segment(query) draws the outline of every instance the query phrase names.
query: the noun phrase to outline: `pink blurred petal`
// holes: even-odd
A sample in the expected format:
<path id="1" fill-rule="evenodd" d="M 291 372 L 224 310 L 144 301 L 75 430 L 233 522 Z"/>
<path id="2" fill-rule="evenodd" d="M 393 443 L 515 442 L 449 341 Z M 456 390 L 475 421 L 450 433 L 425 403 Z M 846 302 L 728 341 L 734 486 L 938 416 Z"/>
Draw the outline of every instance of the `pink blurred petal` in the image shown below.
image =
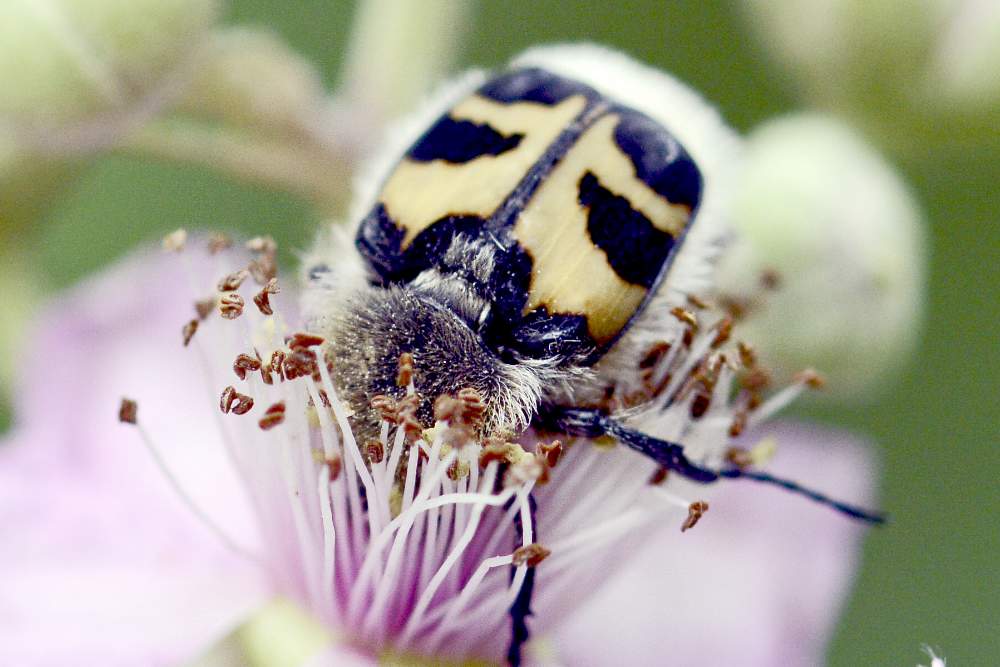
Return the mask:
<path id="1" fill-rule="evenodd" d="M 169 464 L 200 504 L 226 520 L 226 530 L 250 546 L 255 538 L 250 514 L 220 444 L 212 440 L 215 430 L 193 349 L 180 348 L 180 327 L 193 314 L 187 280 L 178 257 L 147 253 L 129 259 L 65 295 L 45 313 L 22 366 L 16 432 L 0 450 L 0 664 L 35 665 L 101 664 L 106 665 L 171 664 L 193 656 L 236 624 L 268 594 L 261 570 L 227 549 L 185 508 L 143 447 L 135 428 L 116 423 L 117 407 L 123 394 L 139 399 L 139 419 L 160 443 Z"/>
<path id="2" fill-rule="evenodd" d="M 302 667 L 376 667 L 380 664 L 379 660 L 371 656 L 344 645 L 335 645 L 325 649 L 305 662 Z"/>
<path id="3" fill-rule="evenodd" d="M 672 664 L 681 665 L 819 665 L 852 580 L 866 527 L 805 499 L 749 481 L 728 482 L 712 497 L 710 510 L 696 528 L 682 535 L 674 524 L 651 534 L 626 569 L 608 580 L 602 592 L 556 631 L 554 638 L 561 661 L 574 665 L 626 664 L 632 666 Z M 873 502 L 873 461 L 867 447 L 843 433 L 806 425 L 776 424 L 767 430 L 779 440 L 779 450 L 768 470 L 802 482 L 840 498 L 870 507 Z"/>

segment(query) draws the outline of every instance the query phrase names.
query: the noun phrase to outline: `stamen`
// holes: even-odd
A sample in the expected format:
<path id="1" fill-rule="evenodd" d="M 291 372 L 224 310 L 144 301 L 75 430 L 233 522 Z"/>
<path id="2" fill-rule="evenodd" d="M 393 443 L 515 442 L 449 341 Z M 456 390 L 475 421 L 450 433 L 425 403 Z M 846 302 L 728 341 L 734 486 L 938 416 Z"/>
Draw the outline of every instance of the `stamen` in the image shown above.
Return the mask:
<path id="1" fill-rule="evenodd" d="M 233 246 L 231 238 L 224 234 L 219 232 L 216 232 L 209 235 L 207 243 L 208 252 L 212 255 L 217 255 Z"/>
<path id="2" fill-rule="evenodd" d="M 198 320 L 203 321 L 207 319 L 210 314 L 214 312 L 217 306 L 217 298 L 214 296 L 196 301 L 194 305 Z"/>
<path id="3" fill-rule="evenodd" d="M 248 276 L 248 272 L 245 268 L 229 274 L 220 280 L 217 286 L 217 290 L 223 293 L 238 290 Z"/>
<path id="4" fill-rule="evenodd" d="M 529 567 L 535 567 L 544 560 L 551 554 L 550 550 L 537 543 L 533 543 L 528 545 L 520 547 L 513 552 L 512 557 L 512 564 L 516 566 L 526 565 Z"/>
<path id="5" fill-rule="evenodd" d="M 223 295 L 219 302 L 219 311 L 222 317 L 229 320 L 235 319 L 243 314 L 245 303 L 244 299 L 237 292 L 230 292 Z"/>
<path id="6" fill-rule="evenodd" d="M 680 527 L 681 532 L 685 532 L 696 525 L 709 508 L 709 504 L 704 501 L 697 501 L 690 504 L 688 510 L 688 516 Z"/>
<path id="7" fill-rule="evenodd" d="M 188 321 L 182 329 L 183 346 L 187 347 L 193 338 L 199 326 L 199 321 L 195 319 Z"/>
<path id="8" fill-rule="evenodd" d="M 262 564 L 262 560 L 259 555 L 242 546 L 235 540 L 199 506 L 185 490 L 176 476 L 168 466 L 152 439 L 142 426 L 137 421 L 137 403 L 133 400 L 127 398 L 122 400 L 119 410 L 119 421 L 135 426 L 140 436 L 141 441 L 150 455 L 152 460 L 175 493 L 197 519 L 229 549 L 235 553 L 257 564 Z"/>
<path id="9" fill-rule="evenodd" d="M 258 421 L 259 427 L 263 430 L 269 430 L 284 422 L 285 418 L 286 407 L 284 401 L 280 401 L 267 408 L 263 417 Z"/>
<path id="10" fill-rule="evenodd" d="M 414 369 L 414 359 L 412 353 L 405 352 L 400 355 L 396 383 L 400 387 L 407 387 L 413 381 Z"/>
<path id="11" fill-rule="evenodd" d="M 233 368 L 234 372 L 240 380 L 245 380 L 247 376 L 248 372 L 254 372 L 261 369 L 261 361 L 242 352 L 234 361 Z"/>
<path id="12" fill-rule="evenodd" d="M 270 302 L 270 295 L 279 293 L 280 291 L 276 278 L 272 278 L 268 282 L 253 298 L 254 302 L 260 313 L 266 316 L 270 316 L 274 314 Z"/>
<path id="13" fill-rule="evenodd" d="M 180 252 L 185 248 L 187 239 L 187 230 L 180 228 L 162 238 L 162 248 L 168 252 Z"/>

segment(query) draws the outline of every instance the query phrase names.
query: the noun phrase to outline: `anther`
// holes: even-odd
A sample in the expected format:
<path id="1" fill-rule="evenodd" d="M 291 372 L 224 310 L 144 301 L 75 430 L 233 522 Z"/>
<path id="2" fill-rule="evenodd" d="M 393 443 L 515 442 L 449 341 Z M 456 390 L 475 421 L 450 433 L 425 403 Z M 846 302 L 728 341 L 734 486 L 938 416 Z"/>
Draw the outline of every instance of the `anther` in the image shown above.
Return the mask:
<path id="1" fill-rule="evenodd" d="M 795 382 L 803 384 L 812 389 L 820 389 L 824 387 L 826 383 L 825 378 L 815 370 L 810 368 L 807 368 L 796 374 L 793 379 Z"/>
<path id="2" fill-rule="evenodd" d="M 709 504 L 704 501 L 697 501 L 690 504 L 688 510 L 688 515 L 681 527 L 681 532 L 684 532 L 696 525 L 709 508 Z"/>
<path id="3" fill-rule="evenodd" d="M 729 463 L 740 469 L 745 469 L 749 467 L 753 464 L 753 458 L 750 452 L 743 448 L 737 447 L 729 447 L 725 453 L 725 460 Z"/>
<path id="4" fill-rule="evenodd" d="M 238 290 L 248 276 L 248 271 L 244 269 L 225 275 L 219 282 L 216 289 L 220 292 L 230 292 Z"/>
<path id="5" fill-rule="evenodd" d="M 690 412 L 692 419 L 700 419 L 707 411 L 711 402 L 711 395 L 704 392 L 698 392 L 695 395 L 691 403 Z"/>
<path id="6" fill-rule="evenodd" d="M 186 323 L 182 329 L 183 344 L 185 347 L 189 345 L 198 328 L 199 320 L 193 319 Z"/>
<path id="7" fill-rule="evenodd" d="M 692 294 L 688 294 L 686 298 L 689 304 L 695 308 L 700 310 L 704 310 L 708 308 L 708 304 L 700 298 Z"/>
<path id="8" fill-rule="evenodd" d="M 717 349 L 727 342 L 730 338 L 732 333 L 734 321 L 732 317 L 727 315 L 720 320 L 716 326 L 716 334 L 711 344 L 713 348 Z"/>
<path id="9" fill-rule="evenodd" d="M 272 278 L 267 283 L 253 298 L 255 304 L 260 312 L 264 315 L 269 316 L 274 314 L 269 299 L 271 294 L 276 294 L 280 291 L 278 285 L 276 278 Z"/>
<path id="10" fill-rule="evenodd" d="M 269 406 L 258 422 L 259 426 L 262 430 L 268 430 L 284 422 L 286 408 L 285 403 L 281 401 Z"/>
<path id="11" fill-rule="evenodd" d="M 766 268 L 761 273 L 759 278 L 760 284 L 764 289 L 772 291 L 778 289 L 781 285 L 782 281 L 780 273 L 776 269 L 770 268 Z"/>
<path id="12" fill-rule="evenodd" d="M 737 345 L 740 361 L 743 366 L 747 368 L 754 368 L 757 364 L 757 358 L 756 353 L 752 346 L 740 340 Z"/>
<path id="13" fill-rule="evenodd" d="M 245 304 L 244 300 L 237 292 L 230 292 L 223 295 L 219 302 L 219 310 L 222 317 L 231 320 L 238 318 L 243 312 Z"/>
<path id="14" fill-rule="evenodd" d="M 648 484 L 655 486 L 663 484 L 667 479 L 669 475 L 669 469 L 661 466 L 651 475 Z"/>
<path id="15" fill-rule="evenodd" d="M 282 366 L 284 378 L 288 380 L 293 380 L 300 377 L 312 376 L 318 369 L 315 353 L 309 350 L 297 349 L 285 357 Z"/>
<path id="16" fill-rule="evenodd" d="M 340 457 L 336 455 L 325 458 L 324 463 L 329 469 L 330 479 L 331 482 L 336 480 L 340 475 L 342 468 L 342 461 Z"/>
<path id="17" fill-rule="evenodd" d="M 321 345 L 326 340 L 322 337 L 314 334 L 300 332 L 292 335 L 288 342 L 289 348 L 293 351 L 304 351 L 311 347 Z"/>
<path id="18" fill-rule="evenodd" d="M 735 413 L 728 432 L 731 437 L 738 437 L 744 430 L 747 424 L 747 413 L 741 410 Z"/>
<path id="19" fill-rule="evenodd" d="M 212 234 L 208 237 L 207 246 L 208 250 L 211 255 L 216 255 L 228 249 L 232 246 L 232 240 L 227 235 L 217 232 Z"/>
<path id="20" fill-rule="evenodd" d="M 380 463 L 384 458 L 385 451 L 384 446 L 380 440 L 370 440 L 365 447 L 365 451 L 369 460 L 373 464 Z"/>
<path id="21" fill-rule="evenodd" d="M 266 285 L 269 281 L 277 276 L 277 268 L 276 255 L 277 245 L 271 237 L 257 237 L 249 241 L 246 247 L 257 255 L 255 259 L 250 262 L 248 269 L 255 282 L 261 285 Z"/>
<path id="22" fill-rule="evenodd" d="M 245 414 L 251 410 L 254 404 L 253 398 L 247 395 L 237 392 L 235 388 L 231 386 L 227 386 L 223 391 L 220 397 L 220 410 L 225 414 L 232 413 L 237 415 L 241 415 Z"/>
<path id="23" fill-rule="evenodd" d="M 489 442 L 481 448 L 479 456 L 479 463 L 481 468 L 485 468 L 490 463 L 494 461 L 502 463 L 511 463 L 515 462 L 517 453 L 514 444 L 502 442 Z"/>
<path id="24" fill-rule="evenodd" d="M 121 401 L 118 416 L 119 422 L 135 425 L 137 422 L 137 401 L 130 399 L 124 397 Z"/>
<path id="25" fill-rule="evenodd" d="M 404 397 L 397 402 L 397 413 L 398 424 L 403 427 L 407 439 L 411 442 L 418 440 L 422 436 L 423 428 L 417 416 L 420 400 L 416 394 L 412 394 Z"/>
<path id="26" fill-rule="evenodd" d="M 187 230 L 180 228 L 162 238 L 162 246 L 165 251 L 172 252 L 180 252 L 185 248 L 187 239 Z"/>
<path id="27" fill-rule="evenodd" d="M 275 350 L 272 354 L 269 366 L 270 371 L 267 375 L 266 383 L 273 384 L 273 380 L 270 376 L 270 372 L 276 373 L 279 381 L 285 381 L 284 364 L 286 356 L 284 352 L 280 350 Z"/>
<path id="28" fill-rule="evenodd" d="M 540 443 L 538 447 L 539 452 L 549 468 L 555 468 L 562 456 L 563 452 L 563 446 L 560 440 L 555 440 L 550 443 Z"/>
<path id="29" fill-rule="evenodd" d="M 384 395 L 376 395 L 371 398 L 370 404 L 372 409 L 379 413 L 381 420 L 394 424 L 398 423 L 398 409 L 396 401 L 392 397 Z"/>
<path id="30" fill-rule="evenodd" d="M 194 307 L 199 320 L 203 321 L 215 310 L 217 303 L 217 299 L 213 296 L 195 302 Z"/>
<path id="31" fill-rule="evenodd" d="M 520 547 L 513 552 L 512 559 L 512 565 L 517 566 L 526 565 L 532 568 L 537 566 L 551 554 L 550 550 L 537 543 L 533 543 L 528 545 Z"/>
<path id="32" fill-rule="evenodd" d="M 766 369 L 759 367 L 750 367 L 748 371 L 740 376 L 740 385 L 745 389 L 752 392 L 758 392 L 767 388 L 771 383 L 771 379 L 770 375 Z"/>
<path id="33" fill-rule="evenodd" d="M 470 474 L 470 467 L 467 462 L 458 460 L 457 459 L 451 463 L 446 472 L 449 479 L 456 482 L 466 477 Z"/>
<path id="34" fill-rule="evenodd" d="M 698 321 L 697 317 L 693 312 L 680 307 L 674 307 L 670 312 L 673 316 L 681 322 L 688 325 L 693 330 L 697 330 L 698 326 Z"/>
<path id="35" fill-rule="evenodd" d="M 398 365 L 398 372 L 396 380 L 397 386 L 403 387 L 407 387 L 413 379 L 414 369 L 414 361 L 413 356 L 410 352 L 405 352 L 400 355 Z"/>
<path id="36" fill-rule="evenodd" d="M 240 353 L 234 362 L 233 367 L 234 372 L 240 380 L 245 380 L 248 372 L 254 372 L 261 369 L 261 361 L 244 353 Z"/>

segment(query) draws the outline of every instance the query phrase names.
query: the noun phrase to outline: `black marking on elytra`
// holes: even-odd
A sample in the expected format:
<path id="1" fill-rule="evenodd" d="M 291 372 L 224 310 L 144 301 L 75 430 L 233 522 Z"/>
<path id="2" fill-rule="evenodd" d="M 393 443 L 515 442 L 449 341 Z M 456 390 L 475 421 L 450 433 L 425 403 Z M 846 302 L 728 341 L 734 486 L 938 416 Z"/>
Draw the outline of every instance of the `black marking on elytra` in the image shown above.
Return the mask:
<path id="1" fill-rule="evenodd" d="M 702 189 L 702 178 L 699 170 L 693 160 L 676 139 L 661 125 L 644 114 L 627 108 L 617 107 L 612 111 L 620 116 L 614 135 L 617 144 L 624 154 L 628 156 L 636 169 L 636 176 L 656 192 L 674 204 L 686 205 L 694 212 L 700 200 Z"/>
<path id="2" fill-rule="evenodd" d="M 434 160 L 443 160 L 455 164 L 468 162 L 480 156 L 496 156 L 516 148 L 523 138 L 523 134 L 504 135 L 488 124 L 480 124 L 466 120 L 457 120 L 445 115 L 409 150 L 408 157 L 414 161 L 427 162 Z"/>
<path id="3" fill-rule="evenodd" d="M 603 186 L 592 172 L 588 171 L 581 178 L 578 184 L 578 199 L 581 205 L 588 209 L 587 229 L 592 242 L 606 254 L 608 262 L 619 277 L 629 283 L 649 289 L 653 286 L 663 269 L 674 243 L 674 239 L 670 234 L 659 229 L 642 213 L 634 209 L 627 198 L 615 194 Z"/>
<path id="4" fill-rule="evenodd" d="M 556 105 L 573 95 L 583 95 L 589 99 L 596 99 L 601 96 L 592 88 L 582 83 L 565 78 L 539 68 L 525 68 L 511 71 L 500 75 L 490 80 L 477 91 L 480 95 L 502 103 L 532 102 L 547 105 Z"/>
<path id="5" fill-rule="evenodd" d="M 461 278 L 491 305 L 488 321 L 479 329 L 485 344 L 502 359 L 561 357 L 565 363 L 592 365 L 615 343 L 617 337 L 598 346 L 586 329 L 587 314 L 550 313 L 543 307 L 524 315 L 530 287 L 533 259 L 515 240 L 511 231 L 524 207 L 586 129 L 609 111 L 621 115 L 615 133 L 616 144 L 633 163 L 637 177 L 673 203 L 691 206 L 693 216 L 701 194 L 701 176 L 690 157 L 667 130 L 639 112 L 610 103 L 590 87 L 534 67 L 501 74 L 480 88 L 478 94 L 503 103 L 530 102 L 554 105 L 577 93 L 587 98 L 586 108 L 563 130 L 502 203 L 487 219 L 455 212 L 436 221 L 419 233 L 404 251 L 401 244 L 406 232 L 389 217 L 383 205 L 378 203 L 360 226 L 356 245 L 378 276 L 382 286 L 405 284 L 430 267 Z M 627 281 L 648 288 L 647 297 L 617 336 L 621 336 L 646 306 L 666 274 L 687 227 L 673 240 L 627 206 L 627 202 L 595 183 L 581 181 L 580 200 L 589 209 L 588 230 L 594 243 L 605 251 L 613 269 Z M 444 266 L 443 254 L 458 233 L 496 248 L 493 273 L 484 284 L 460 267 Z M 441 145 L 458 123 L 445 117 L 410 150 L 419 159 L 448 155 L 454 158 L 471 156 L 475 150 L 499 150 L 505 141 L 491 138 L 461 148 Z M 469 126 L 457 132 L 480 133 Z"/>

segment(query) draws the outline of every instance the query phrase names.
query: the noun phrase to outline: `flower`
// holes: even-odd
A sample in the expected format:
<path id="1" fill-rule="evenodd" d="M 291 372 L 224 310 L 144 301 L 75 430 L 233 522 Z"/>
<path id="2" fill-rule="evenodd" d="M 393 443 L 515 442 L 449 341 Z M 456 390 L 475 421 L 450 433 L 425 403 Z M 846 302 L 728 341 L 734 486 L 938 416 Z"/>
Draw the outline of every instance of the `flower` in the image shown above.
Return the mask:
<path id="1" fill-rule="evenodd" d="M 264 289 L 241 271 L 248 259 L 232 249 L 212 255 L 191 246 L 182 256 L 141 254 L 68 295 L 41 321 L 18 394 L 20 424 L 0 454 L 3 534 L 13 537 L 0 555 L 4 580 L 0 597 L 0 662 L 19 664 L 176 664 L 203 651 L 275 595 L 294 600 L 329 629 L 339 653 L 367 662 L 393 655 L 498 661 L 510 642 L 508 609 L 534 570 L 531 659 L 544 660 L 547 647 L 572 664 L 603 663 L 612 653 L 634 664 L 651 664 L 666 650 L 677 656 L 741 655 L 744 663 L 772 664 L 779 656 L 807 665 L 818 656 L 849 577 L 861 528 L 826 510 L 777 493 L 732 483 L 713 498 L 705 524 L 681 535 L 692 488 L 676 479 L 663 486 L 647 484 L 656 466 L 621 448 L 605 450 L 581 442 L 567 448 L 552 470 L 526 447 L 503 444 L 494 454 L 511 462 L 504 484 L 498 460 L 479 466 L 480 444 L 447 449 L 444 429 L 405 450 L 405 432 L 385 426 L 379 448 L 351 441 L 350 430 L 320 357 L 293 356 L 316 347 L 304 336 L 285 344 L 281 325 L 295 322 L 288 290 L 267 294 L 274 317 L 264 317 L 252 299 Z M 867 502 L 870 465 L 856 444 L 824 449 L 819 443 L 840 437 L 807 430 L 783 430 L 776 436 L 796 444 L 781 451 L 790 472 L 823 471 L 826 490 Z M 221 275 L 228 289 L 242 279 L 243 315 L 231 321 L 215 313 L 199 321 L 184 286 L 209 295 Z M 113 424 L 110 409 L 121 391 L 138 398 L 137 430 Z M 262 377 L 273 348 L 285 350 L 284 375 L 307 371 L 299 378 L 265 385 Z M 253 268 L 266 285 L 270 277 L 271 245 L 257 241 Z M 395 487 L 387 460 L 408 456 L 406 483 Z M 218 393 L 226 385 L 240 386 L 227 414 L 220 411 Z M 199 324 L 186 349 L 178 327 L 186 313 Z M 255 408 L 239 416 L 239 394 L 254 395 Z M 241 350 L 248 381 L 239 382 L 232 365 Z M 672 408 L 672 419 L 691 419 L 687 401 Z M 238 299 L 218 297 L 211 303 L 236 305 Z M 728 641 L 708 641 L 716 632 Z"/>

